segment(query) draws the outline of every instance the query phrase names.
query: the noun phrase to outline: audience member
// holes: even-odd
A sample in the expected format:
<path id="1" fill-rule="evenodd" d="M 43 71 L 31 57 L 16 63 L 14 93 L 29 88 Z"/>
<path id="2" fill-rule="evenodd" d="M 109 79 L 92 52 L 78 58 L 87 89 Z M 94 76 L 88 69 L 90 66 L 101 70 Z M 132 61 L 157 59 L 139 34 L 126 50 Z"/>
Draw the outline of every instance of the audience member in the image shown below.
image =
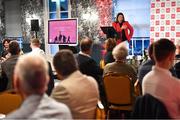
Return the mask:
<path id="1" fill-rule="evenodd" d="M 3 45 L 3 50 L 1 54 L 2 59 L 6 59 L 6 55 L 10 52 L 8 52 L 9 46 L 9 44 L 11 40 L 9 39 L 4 39 L 2 43 Z"/>
<path id="2" fill-rule="evenodd" d="M 120 73 L 124 75 L 129 75 L 132 79 L 132 83 L 134 84 L 137 79 L 137 74 L 133 67 L 130 65 L 126 63 L 126 58 L 128 54 L 128 52 L 127 48 L 123 46 L 120 44 L 119 44 L 114 48 L 112 53 L 115 60 L 115 62 L 110 63 L 106 65 L 104 69 L 104 73 L 103 75 L 107 74 L 108 73 Z"/>
<path id="3" fill-rule="evenodd" d="M 149 46 L 148 53 L 150 59 L 149 59 L 146 61 L 139 67 L 138 72 L 138 79 L 141 86 L 142 86 L 142 81 L 145 75 L 151 71 L 152 70 L 152 66 L 155 65 L 155 61 L 153 57 L 153 44 L 155 43 L 153 43 Z M 174 67 L 172 67 L 169 69 L 171 73 L 174 77 L 177 77 Z"/>
<path id="4" fill-rule="evenodd" d="M 57 73 L 58 78 L 62 80 L 53 90 L 53 91 L 51 95 L 55 100 L 65 103 L 70 109 L 74 119 L 92 119 L 95 117 L 95 113 L 98 100 L 99 99 L 98 88 L 97 84 L 94 78 L 82 74 L 78 69 L 76 60 L 73 55 L 73 53 L 69 50 L 61 50 L 54 56 L 53 61 L 54 67 Z"/>
<path id="5" fill-rule="evenodd" d="M 45 57 L 45 53 L 41 48 L 40 50 L 41 43 L 39 39 L 35 38 L 31 39 L 31 41 L 30 46 L 32 50 L 31 53 L 33 53 L 41 55 L 44 57 Z"/>
<path id="6" fill-rule="evenodd" d="M 108 63 L 114 62 L 116 60 L 113 58 L 112 51 L 115 46 L 116 46 L 116 42 L 115 39 L 110 38 L 105 41 L 105 46 L 106 52 L 104 58 L 105 65 Z"/>
<path id="7" fill-rule="evenodd" d="M 3 80 L 8 80 L 6 89 L 8 90 L 13 88 L 13 83 L 12 85 L 13 78 L 13 74 L 14 68 L 19 57 L 20 53 L 20 49 L 19 45 L 17 41 L 11 41 L 9 44 L 8 52 L 11 54 L 10 57 L 5 60 L 1 65 L 2 71 L 1 76 Z"/>
<path id="8" fill-rule="evenodd" d="M 98 66 L 95 60 L 90 56 L 92 51 L 93 41 L 88 38 L 89 37 L 85 37 L 81 39 L 80 44 L 80 51 L 77 55 L 76 53 L 76 58 L 78 63 L 78 67 L 81 73 L 86 74 L 84 75 L 92 76 L 95 80 L 96 78 L 97 84 L 98 82 L 98 87 L 100 94 L 100 98 L 103 104 L 105 104 L 104 99 L 105 101 L 105 93 L 103 84 L 102 79 L 103 69 L 100 68 L 100 66 Z"/>
<path id="9" fill-rule="evenodd" d="M 177 40 L 176 45 L 176 59 L 180 59 L 180 40 Z"/>
<path id="10" fill-rule="evenodd" d="M 140 85 L 142 85 L 142 81 L 144 77 L 147 73 L 151 71 L 153 65 L 155 65 L 155 62 L 153 58 L 153 42 L 149 47 L 148 51 L 148 55 L 150 59 L 149 59 L 146 61 L 139 67 L 138 72 L 138 78 Z"/>
<path id="11" fill-rule="evenodd" d="M 180 78 L 180 60 L 179 62 L 180 58 L 180 40 L 179 42 L 176 46 L 176 57 L 177 63 L 174 65 L 177 77 Z"/>
<path id="12" fill-rule="evenodd" d="M 91 53 L 93 41 L 86 37 L 82 39 L 80 43 L 80 51 L 77 55 L 76 58 L 78 63 L 79 69 L 82 73 L 93 77 L 97 80 L 98 84 L 100 80 L 100 76 L 102 76 L 103 70 L 101 69 L 100 68 L 95 61 L 95 60 L 92 59 L 90 55 Z"/>
<path id="13" fill-rule="evenodd" d="M 11 113 L 7 116 L 7 119 L 58 119 L 71 119 L 71 115 L 69 110 L 67 106 L 61 103 L 59 103 L 54 100 L 46 95 L 45 92 L 46 91 L 49 78 L 48 75 L 48 67 L 47 63 L 43 57 L 38 55 L 32 54 L 27 54 L 20 57 L 15 67 L 14 82 L 14 86 L 16 91 L 20 93 L 20 94 L 24 100 L 24 101 L 20 107 L 20 108 L 15 111 Z"/>
<path id="14" fill-rule="evenodd" d="M 175 46 L 172 41 L 169 40 L 164 38 L 159 40 L 154 43 L 154 47 L 153 52 L 155 62 L 155 66 L 153 66 L 152 71 L 149 72 L 143 79 L 142 85 L 143 95 L 147 93 L 150 94 L 155 97 L 162 101 L 165 105 L 169 113 L 172 118 L 179 118 L 180 116 L 180 108 L 179 110 L 180 102 L 180 98 L 179 94 L 176 94 L 175 91 L 180 91 L 180 81 L 176 78 L 172 76 L 169 70 L 172 67 L 175 55 Z"/>
<path id="15" fill-rule="evenodd" d="M 35 54 L 42 55 L 45 59 L 46 57 L 45 58 L 45 53 L 41 48 L 40 50 L 41 43 L 39 39 L 35 38 L 34 38 L 32 39 L 31 40 L 31 44 L 30 45 L 32 49 L 31 54 Z M 51 94 L 52 90 L 54 87 L 54 77 L 52 69 L 50 62 L 48 62 L 49 69 L 47 70 L 49 70 L 49 74 L 50 78 L 48 85 L 48 88 L 46 92 L 49 96 Z"/>

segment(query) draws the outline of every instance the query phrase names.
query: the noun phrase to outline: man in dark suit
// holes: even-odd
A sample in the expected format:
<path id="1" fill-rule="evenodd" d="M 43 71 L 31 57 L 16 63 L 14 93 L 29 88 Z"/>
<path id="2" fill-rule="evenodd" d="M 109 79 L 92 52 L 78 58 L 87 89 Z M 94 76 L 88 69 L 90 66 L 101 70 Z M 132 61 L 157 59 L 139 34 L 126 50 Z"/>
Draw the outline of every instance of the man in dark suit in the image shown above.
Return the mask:
<path id="1" fill-rule="evenodd" d="M 54 43 L 58 43 L 58 40 L 57 35 L 54 39 Z"/>
<path id="2" fill-rule="evenodd" d="M 59 38 L 58 36 L 59 43 L 60 43 L 62 39 L 62 35 L 60 30 L 59 32 Z"/>
<path id="3" fill-rule="evenodd" d="M 91 39 L 90 41 L 90 39 L 86 37 L 87 38 L 83 38 L 80 43 L 80 51 L 77 55 L 76 57 L 78 62 L 79 68 L 82 73 L 93 77 L 98 81 L 99 81 L 99 76 L 102 76 L 103 70 L 101 69 L 100 68 L 92 57 L 90 56 L 91 52 L 92 45 L 93 43 Z"/>
<path id="4" fill-rule="evenodd" d="M 62 36 L 63 43 L 66 43 L 66 37 L 67 36 L 63 35 Z"/>
<path id="5" fill-rule="evenodd" d="M 176 46 L 176 58 L 177 62 L 174 67 L 175 67 L 175 70 L 178 78 L 180 78 L 180 41 Z"/>
<path id="6" fill-rule="evenodd" d="M 67 43 L 70 43 L 70 36 L 68 36 Z"/>

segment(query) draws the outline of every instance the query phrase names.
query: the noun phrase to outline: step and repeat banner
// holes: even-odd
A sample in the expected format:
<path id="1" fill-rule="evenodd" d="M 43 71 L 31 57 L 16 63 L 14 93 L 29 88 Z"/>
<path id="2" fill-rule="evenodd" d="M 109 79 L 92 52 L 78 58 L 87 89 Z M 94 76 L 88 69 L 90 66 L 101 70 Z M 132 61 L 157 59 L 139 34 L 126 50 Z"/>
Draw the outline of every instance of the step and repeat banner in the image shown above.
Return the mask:
<path id="1" fill-rule="evenodd" d="M 167 38 L 173 41 L 174 42 L 180 41 L 180 0 L 151 0 L 151 8 L 150 33 L 150 38 L 151 42 L 155 41 L 161 38 Z"/>

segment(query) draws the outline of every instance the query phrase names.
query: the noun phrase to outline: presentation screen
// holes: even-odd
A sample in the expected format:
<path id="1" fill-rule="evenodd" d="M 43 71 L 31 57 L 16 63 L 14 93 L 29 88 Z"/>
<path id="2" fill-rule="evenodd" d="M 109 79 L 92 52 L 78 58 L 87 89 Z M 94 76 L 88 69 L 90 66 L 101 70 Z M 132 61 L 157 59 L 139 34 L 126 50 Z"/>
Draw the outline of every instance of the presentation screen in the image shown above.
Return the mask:
<path id="1" fill-rule="evenodd" d="M 65 45 L 69 45 L 73 46 L 77 45 L 78 41 L 78 28 L 77 28 L 78 26 L 77 19 L 63 19 L 59 20 L 49 20 L 48 23 L 48 43 L 51 44 Z"/>

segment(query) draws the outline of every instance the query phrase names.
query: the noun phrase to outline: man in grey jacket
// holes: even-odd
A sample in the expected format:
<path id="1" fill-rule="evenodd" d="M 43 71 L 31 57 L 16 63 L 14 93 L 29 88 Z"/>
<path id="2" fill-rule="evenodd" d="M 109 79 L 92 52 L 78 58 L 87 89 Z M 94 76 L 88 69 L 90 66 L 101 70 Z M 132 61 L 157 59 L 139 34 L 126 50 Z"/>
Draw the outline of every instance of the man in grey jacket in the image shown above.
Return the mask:
<path id="1" fill-rule="evenodd" d="M 69 110 L 67 106 L 61 103 L 59 103 L 52 99 L 48 97 L 45 93 L 46 89 L 47 89 L 47 85 L 49 81 L 48 70 L 48 66 L 46 60 L 41 56 L 33 54 L 27 54 L 20 57 L 15 67 L 14 76 L 14 86 L 16 91 L 20 93 L 20 94 L 24 100 L 24 101 L 20 107 L 20 108 L 15 111 L 11 113 L 7 116 L 7 119 L 71 119 L 71 115 Z"/>

